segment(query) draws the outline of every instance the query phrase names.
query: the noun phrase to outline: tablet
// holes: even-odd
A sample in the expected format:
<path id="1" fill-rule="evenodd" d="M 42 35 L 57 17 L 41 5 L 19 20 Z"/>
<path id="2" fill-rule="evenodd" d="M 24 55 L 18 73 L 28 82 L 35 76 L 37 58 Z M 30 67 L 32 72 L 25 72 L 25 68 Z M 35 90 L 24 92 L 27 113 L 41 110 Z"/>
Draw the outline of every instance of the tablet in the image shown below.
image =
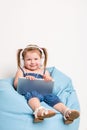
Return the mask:
<path id="1" fill-rule="evenodd" d="M 27 93 L 27 92 L 36 91 L 43 95 L 49 94 L 53 92 L 54 82 L 55 81 L 46 81 L 42 79 L 29 80 L 29 79 L 24 78 L 20 78 L 18 79 L 17 92 L 23 95 Z"/>

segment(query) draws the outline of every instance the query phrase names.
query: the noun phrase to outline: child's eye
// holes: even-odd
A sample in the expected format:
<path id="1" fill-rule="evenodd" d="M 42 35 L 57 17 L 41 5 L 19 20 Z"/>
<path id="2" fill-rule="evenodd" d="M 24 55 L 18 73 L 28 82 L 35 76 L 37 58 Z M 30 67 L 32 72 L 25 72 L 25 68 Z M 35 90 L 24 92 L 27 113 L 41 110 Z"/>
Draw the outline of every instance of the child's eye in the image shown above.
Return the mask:
<path id="1" fill-rule="evenodd" d="M 29 61 L 32 59 L 27 59 Z"/>
<path id="2" fill-rule="evenodd" d="M 35 60 L 38 60 L 38 58 L 35 58 Z"/>

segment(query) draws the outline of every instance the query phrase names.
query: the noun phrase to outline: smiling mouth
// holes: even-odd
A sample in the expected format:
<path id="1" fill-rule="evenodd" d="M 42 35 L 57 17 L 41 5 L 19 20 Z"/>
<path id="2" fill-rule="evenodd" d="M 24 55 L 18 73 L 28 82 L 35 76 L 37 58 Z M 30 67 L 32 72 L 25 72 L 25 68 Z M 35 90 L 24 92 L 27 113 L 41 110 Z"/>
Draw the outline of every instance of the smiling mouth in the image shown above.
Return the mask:
<path id="1" fill-rule="evenodd" d="M 36 66 L 29 66 L 32 68 L 36 68 Z"/>

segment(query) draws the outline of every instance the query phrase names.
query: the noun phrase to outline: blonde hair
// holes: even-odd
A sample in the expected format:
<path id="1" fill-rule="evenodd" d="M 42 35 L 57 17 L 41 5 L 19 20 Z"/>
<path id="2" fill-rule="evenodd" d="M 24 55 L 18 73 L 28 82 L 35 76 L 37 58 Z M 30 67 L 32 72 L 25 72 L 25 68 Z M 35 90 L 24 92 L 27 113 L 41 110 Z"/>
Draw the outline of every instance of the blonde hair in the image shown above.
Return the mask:
<path id="1" fill-rule="evenodd" d="M 18 67 L 21 67 L 21 61 L 22 59 L 24 60 L 24 58 L 27 52 L 29 51 L 32 51 L 32 50 L 38 50 L 40 52 L 40 56 L 42 59 L 44 59 L 43 66 L 46 67 L 47 64 L 47 60 L 48 60 L 48 53 L 47 53 L 47 49 L 42 47 L 39 47 L 40 46 L 34 45 L 34 44 L 31 44 L 26 47 L 26 48 L 23 49 L 18 49 L 18 51 L 17 51 L 17 65 Z M 22 57 L 20 58 L 20 57 Z M 21 59 L 21 58 L 23 58 Z"/>

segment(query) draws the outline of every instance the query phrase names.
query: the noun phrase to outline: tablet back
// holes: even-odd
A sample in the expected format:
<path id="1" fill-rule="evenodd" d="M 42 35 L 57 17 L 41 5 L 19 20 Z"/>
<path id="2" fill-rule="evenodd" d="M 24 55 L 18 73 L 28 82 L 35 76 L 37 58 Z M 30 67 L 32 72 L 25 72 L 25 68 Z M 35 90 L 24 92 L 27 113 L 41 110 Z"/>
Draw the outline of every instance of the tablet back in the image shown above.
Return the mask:
<path id="1" fill-rule="evenodd" d="M 17 89 L 18 93 L 23 94 L 27 93 L 25 92 L 30 92 L 35 90 L 36 91 L 43 95 L 49 94 L 52 93 L 54 84 L 54 81 L 46 81 L 41 79 L 31 80 L 24 78 L 19 78 L 18 80 L 18 84 Z"/>

